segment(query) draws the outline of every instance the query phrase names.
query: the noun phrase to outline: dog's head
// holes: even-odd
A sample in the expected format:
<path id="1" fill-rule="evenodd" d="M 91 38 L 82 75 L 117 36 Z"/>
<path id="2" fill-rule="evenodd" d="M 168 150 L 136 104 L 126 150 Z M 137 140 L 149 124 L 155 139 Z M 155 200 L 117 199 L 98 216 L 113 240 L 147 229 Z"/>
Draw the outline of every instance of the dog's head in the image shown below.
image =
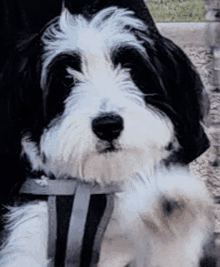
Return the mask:
<path id="1" fill-rule="evenodd" d="M 2 154 L 16 154 L 29 160 L 32 171 L 42 171 L 48 175 L 53 175 L 57 178 L 76 177 L 90 181 L 107 182 L 125 179 L 135 173 L 152 171 L 156 165 L 162 162 L 176 161 L 182 163 L 189 163 L 208 148 L 208 141 L 200 124 L 204 115 L 204 95 L 201 81 L 190 61 L 180 49 L 169 40 L 164 38 L 136 16 L 134 12 L 123 8 L 108 7 L 91 16 L 83 15 L 72 15 L 65 7 L 59 17 L 55 19 L 40 33 L 18 46 L 3 74 L 1 85 L 2 117 L 1 148 Z"/>

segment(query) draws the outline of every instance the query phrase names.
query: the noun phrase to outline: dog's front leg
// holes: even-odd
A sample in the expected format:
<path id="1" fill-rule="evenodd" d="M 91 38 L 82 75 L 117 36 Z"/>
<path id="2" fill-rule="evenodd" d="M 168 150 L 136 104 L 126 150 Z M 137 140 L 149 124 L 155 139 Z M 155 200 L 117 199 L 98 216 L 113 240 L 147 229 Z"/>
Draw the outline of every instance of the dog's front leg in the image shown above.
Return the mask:
<path id="1" fill-rule="evenodd" d="M 101 250 L 101 255 L 98 267 L 123 267 L 128 265 L 134 258 L 134 253 L 132 253 L 133 250 L 131 242 L 128 240 L 123 236 L 118 235 L 111 239 L 104 239 Z"/>
<path id="2" fill-rule="evenodd" d="M 150 182 L 142 176 L 143 184 L 136 183 L 136 193 L 130 194 L 130 199 L 139 199 L 139 204 L 136 208 L 143 223 L 143 231 L 142 236 L 146 236 L 145 241 L 140 242 L 141 238 L 136 239 L 137 259 L 137 266 L 158 267 L 198 267 L 203 251 L 203 247 L 212 235 L 214 222 L 212 209 L 213 205 L 212 199 L 205 185 L 201 179 L 195 177 L 189 172 L 187 167 L 173 168 L 168 169 L 163 169 L 159 171 L 152 177 L 148 177 Z M 146 252 L 145 257 L 139 257 L 138 251 L 143 251 L 143 247 Z M 126 206 L 131 211 L 131 204 Z M 141 245 L 145 242 L 145 246 Z"/>
<path id="3" fill-rule="evenodd" d="M 134 177 L 128 185 L 127 190 L 119 195 L 118 205 L 115 205 L 115 212 L 117 213 L 118 231 L 122 231 L 129 239 L 133 241 L 136 253 L 135 252 L 136 267 L 198 267 L 200 259 L 202 256 L 204 244 L 208 241 L 212 234 L 213 228 L 213 214 L 212 210 L 213 202 L 211 197 L 203 181 L 190 174 L 187 167 L 175 167 L 168 169 L 161 169 L 151 176 L 142 174 L 140 177 Z"/>
<path id="4" fill-rule="evenodd" d="M 47 259 L 48 217 L 48 211 L 46 202 L 35 202 L 33 203 L 24 205 L 19 207 L 9 207 L 10 210 L 7 216 L 7 220 L 6 229 L 7 237 L 5 243 L 4 243 L 0 253 L 0 267 L 16 267 L 20 266 L 25 267 L 49 267 L 49 260 Z"/>

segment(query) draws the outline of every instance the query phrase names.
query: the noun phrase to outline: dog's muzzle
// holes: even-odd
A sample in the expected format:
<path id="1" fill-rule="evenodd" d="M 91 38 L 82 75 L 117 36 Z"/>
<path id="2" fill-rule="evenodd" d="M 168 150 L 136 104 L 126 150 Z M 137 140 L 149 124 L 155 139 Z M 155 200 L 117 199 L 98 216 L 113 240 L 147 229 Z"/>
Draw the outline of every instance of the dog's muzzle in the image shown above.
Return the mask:
<path id="1" fill-rule="evenodd" d="M 38 179 L 27 179 L 20 189 L 20 194 L 29 194 L 41 196 L 43 195 L 48 197 L 49 230 L 48 243 L 48 257 L 52 262 L 51 267 L 78 267 L 87 266 L 94 267 L 98 264 L 102 240 L 109 221 L 113 211 L 114 201 L 114 193 L 121 192 L 120 186 L 112 185 L 102 188 L 99 186 L 81 182 L 78 180 L 47 180 L 45 183 Z M 104 199 L 105 205 L 102 204 Z"/>

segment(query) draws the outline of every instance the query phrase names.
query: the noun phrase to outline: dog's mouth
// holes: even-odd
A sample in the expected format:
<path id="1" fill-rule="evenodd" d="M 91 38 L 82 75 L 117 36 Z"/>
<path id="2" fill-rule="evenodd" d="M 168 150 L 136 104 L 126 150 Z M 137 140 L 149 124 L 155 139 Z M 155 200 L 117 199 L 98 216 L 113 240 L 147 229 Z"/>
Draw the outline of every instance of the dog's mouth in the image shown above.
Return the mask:
<path id="1" fill-rule="evenodd" d="M 96 144 L 96 148 L 99 154 L 111 153 L 116 152 L 120 150 L 120 148 L 119 144 L 114 141 L 111 142 L 107 141 L 100 141 Z"/>

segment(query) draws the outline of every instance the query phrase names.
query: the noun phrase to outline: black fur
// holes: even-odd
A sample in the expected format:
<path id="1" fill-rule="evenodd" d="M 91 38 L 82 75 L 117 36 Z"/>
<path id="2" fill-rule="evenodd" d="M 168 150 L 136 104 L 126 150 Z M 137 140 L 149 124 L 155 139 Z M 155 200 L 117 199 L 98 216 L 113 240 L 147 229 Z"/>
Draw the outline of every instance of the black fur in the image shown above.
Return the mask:
<path id="1" fill-rule="evenodd" d="M 39 138 L 45 125 L 44 119 L 43 100 L 42 90 L 40 88 L 40 83 L 41 61 L 40 56 L 41 52 L 41 48 L 38 35 L 35 35 L 21 43 L 12 51 L 5 65 L 5 70 L 1 73 L 0 84 L 0 151 L 0 155 L 1 161 L 0 166 L 2 183 L 4 187 L 0 189 L 0 193 L 1 203 L 6 201 L 11 198 L 10 192 L 16 183 L 19 183 L 25 180 L 25 169 L 20 159 L 21 151 L 21 141 L 22 135 L 28 132 L 32 132 L 34 140 L 35 139 Z"/>
<path id="2" fill-rule="evenodd" d="M 56 57 L 51 63 L 48 68 L 49 69 L 48 74 L 47 84 L 45 89 L 46 113 L 48 123 L 58 115 L 63 113 L 64 109 L 64 100 L 68 97 L 72 87 L 78 82 L 72 78 L 71 74 L 70 76 L 67 71 L 67 66 L 78 71 L 81 71 L 81 62 L 80 57 L 76 54 L 61 54 Z"/>
<path id="3" fill-rule="evenodd" d="M 76 81 L 70 80 L 65 69 L 67 65 L 80 71 L 80 59 L 75 55 L 60 55 L 50 64 L 46 90 L 42 90 L 40 85 L 42 45 L 40 40 L 42 31 L 33 35 L 26 40 L 21 42 L 6 56 L 7 62 L 0 62 L 3 70 L 0 76 L 0 173 L 1 180 L 0 199 L 1 204 L 10 202 L 18 191 L 20 186 L 26 178 L 30 171 L 26 160 L 21 158 L 21 139 L 24 134 L 30 133 L 32 139 L 38 143 L 43 131 L 54 117 L 63 112 L 63 101 L 69 92 L 69 86 Z M 138 1 L 115 0 L 95 1 L 86 0 L 75 2 L 66 1 L 66 5 L 73 14 L 83 13 L 88 17 L 106 7 L 117 6 L 133 9 L 138 17 L 144 21 L 149 27 L 148 37 L 153 40 L 153 44 L 145 43 L 146 52 L 150 58 L 145 62 L 135 50 L 124 48 L 117 53 L 112 55 L 113 62 L 117 65 L 119 63 L 131 69 L 132 78 L 138 87 L 145 93 L 152 95 L 146 96 L 145 102 L 157 107 L 163 113 L 167 114 L 173 122 L 181 148 L 174 160 L 180 163 L 187 164 L 202 154 L 209 146 L 209 142 L 200 123 L 206 113 L 207 96 L 204 92 L 202 83 L 198 74 L 194 67 L 182 50 L 171 41 L 161 36 L 157 30 L 147 8 L 142 0 Z M 56 90 L 57 86 L 64 88 L 60 96 L 60 90 Z"/>
<path id="4" fill-rule="evenodd" d="M 25 171 L 20 162 L 21 148 L 21 138 L 26 133 L 31 133 L 31 138 L 38 143 L 43 130 L 56 115 L 62 113 L 63 109 L 63 101 L 68 93 L 68 83 L 72 83 L 76 81 L 70 81 L 65 69 L 67 65 L 80 70 L 80 60 L 77 55 L 60 55 L 49 65 L 49 77 L 47 83 L 47 88 L 43 91 L 40 87 L 42 45 L 40 40 L 42 31 L 16 46 L 9 57 L 5 66 L 4 70 L 1 74 L 0 93 L 1 108 L 0 119 L 1 126 L 0 133 L 1 176 L 5 183 L 4 189 L 1 195 L 3 201 L 10 190 L 16 181 L 23 181 L 25 178 Z M 183 51 L 179 48 L 171 41 L 161 36 L 156 29 L 150 32 L 150 36 L 153 40 L 154 44 L 145 43 L 145 47 L 150 60 L 144 61 L 137 52 L 129 48 L 121 49 L 117 54 L 113 54 L 112 57 L 115 64 L 121 63 L 124 66 L 131 68 L 131 72 L 133 80 L 142 91 L 147 94 L 153 94 L 150 96 L 146 96 L 146 102 L 156 107 L 170 117 L 174 124 L 180 144 L 182 148 L 175 160 L 187 164 L 203 153 L 209 146 L 208 140 L 200 124 L 204 114 L 204 107 L 203 102 L 206 97 L 201 80 L 194 67 Z M 149 23 L 151 28 L 155 26 L 150 16 L 144 20 Z M 60 91 L 56 89 L 58 85 L 64 88 L 60 96 Z M 103 7 L 101 1 L 97 6 L 96 11 Z M 88 9 L 84 9 L 85 12 L 90 12 L 90 6 L 88 5 Z"/>
<path id="5" fill-rule="evenodd" d="M 209 146 L 209 142 L 200 124 L 206 109 L 205 105 L 207 96 L 205 95 L 203 85 L 197 72 L 191 62 L 180 48 L 179 48 L 171 41 L 157 34 L 154 39 L 154 44 L 145 43 L 145 45 L 149 60 L 144 60 L 140 54 L 136 50 L 129 48 L 123 48 L 116 54 L 111 55 L 116 66 L 119 62 L 123 66 L 131 69 L 131 74 L 134 81 L 140 90 L 144 93 L 150 95 L 145 98 L 146 102 L 155 106 L 170 117 L 175 127 L 179 142 L 182 148 L 178 153 L 176 160 L 185 164 L 189 163 L 203 153 Z"/>

